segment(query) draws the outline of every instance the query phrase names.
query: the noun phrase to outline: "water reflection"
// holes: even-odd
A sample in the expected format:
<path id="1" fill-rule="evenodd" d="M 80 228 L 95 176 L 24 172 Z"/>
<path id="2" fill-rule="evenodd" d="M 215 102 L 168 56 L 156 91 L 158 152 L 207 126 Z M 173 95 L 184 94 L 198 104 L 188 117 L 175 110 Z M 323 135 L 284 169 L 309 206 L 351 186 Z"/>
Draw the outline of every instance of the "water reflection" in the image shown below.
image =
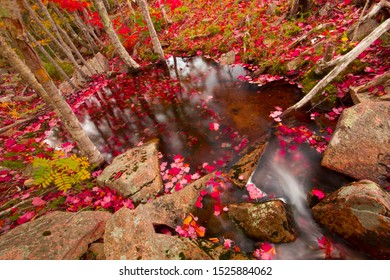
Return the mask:
<path id="1" fill-rule="evenodd" d="M 138 76 L 122 75 L 108 81 L 107 85 L 86 101 L 78 113 L 84 127 L 104 155 L 107 161 L 111 161 L 113 157 L 136 145 L 141 141 L 146 141 L 152 138 L 159 138 L 162 152 L 167 155 L 181 154 L 189 160 L 195 168 L 204 162 L 212 162 L 218 159 L 228 162 L 234 154 L 231 148 L 240 143 L 243 139 L 254 140 L 268 131 L 272 123 L 268 116 L 275 106 L 289 106 L 299 99 L 296 89 L 287 85 L 261 92 L 256 86 L 241 82 L 239 77 L 247 74 L 244 68 L 240 67 L 219 66 L 212 62 L 199 57 L 182 59 L 172 57 L 167 62 L 168 68 L 152 68 Z M 218 130 L 209 130 L 213 122 L 221 126 Z"/>

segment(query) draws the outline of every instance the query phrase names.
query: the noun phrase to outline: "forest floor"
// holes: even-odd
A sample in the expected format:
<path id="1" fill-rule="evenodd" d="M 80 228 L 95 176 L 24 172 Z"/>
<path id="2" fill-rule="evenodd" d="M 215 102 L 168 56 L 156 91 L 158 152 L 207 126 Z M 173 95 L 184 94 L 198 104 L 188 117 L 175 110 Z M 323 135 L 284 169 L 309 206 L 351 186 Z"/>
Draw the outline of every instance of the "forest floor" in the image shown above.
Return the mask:
<path id="1" fill-rule="evenodd" d="M 203 56 L 219 62 L 222 56 L 229 52 L 234 52 L 234 64 L 242 65 L 253 73 L 241 79 L 260 86 L 276 80 L 282 80 L 296 85 L 306 93 L 323 77 L 310 71 L 323 56 L 325 46 L 332 43 L 335 47 L 334 58 L 347 53 L 360 42 L 352 39 L 351 27 L 359 20 L 363 7 L 354 5 L 349 1 L 315 1 L 319 4 L 306 12 L 298 14 L 296 18 L 288 18 L 289 1 L 237 1 L 219 0 L 217 1 L 166 1 L 172 4 L 166 6 L 167 18 L 164 18 L 160 8 L 155 6 L 150 9 L 166 56 Z M 49 135 L 52 128 L 58 125 L 58 120 L 38 98 L 30 102 L 20 101 L 5 101 L 8 94 L 28 96 L 34 93 L 14 74 L 9 74 L 5 71 L 1 75 L 0 85 L 2 102 L 0 104 L 0 127 L 5 127 L 32 117 L 34 118 L 0 133 L 0 234 L 53 210 L 77 211 L 103 208 L 113 212 L 125 205 L 130 208 L 134 207 L 131 202 L 107 188 L 97 187 L 94 179 L 99 174 L 99 170 L 95 170 L 82 158 L 68 158 L 65 164 L 85 168 L 91 175 L 86 176 L 78 188 L 74 188 L 65 192 L 56 188 L 54 182 L 46 182 L 40 186 L 35 186 L 31 168 L 26 168 L 37 158 L 47 158 L 52 162 L 71 154 L 74 143 L 63 143 L 61 147 L 50 147 L 44 140 Z M 390 36 L 386 34 L 368 48 L 319 95 L 315 97 L 313 104 L 321 104 L 310 111 L 314 117 L 321 114 L 330 119 L 337 119 L 343 109 L 351 103 L 349 94 L 350 88 L 365 84 L 377 76 L 390 70 Z M 143 66 L 154 63 L 155 59 L 146 27 L 138 13 L 132 15 L 128 9 L 115 10 L 115 25 L 126 47 Z M 85 89 L 71 95 L 69 102 L 75 110 L 90 95 L 106 83 L 107 77 L 103 74 L 87 85 Z M 370 89 L 371 94 L 379 96 L 387 94 L 383 85 Z M 388 10 L 384 9 L 373 20 L 378 24 L 388 17 Z M 107 46 L 107 53 L 111 55 L 113 51 Z M 47 168 L 55 169 L 54 165 L 48 164 Z M 68 174 L 72 174 L 73 170 L 67 170 Z"/>

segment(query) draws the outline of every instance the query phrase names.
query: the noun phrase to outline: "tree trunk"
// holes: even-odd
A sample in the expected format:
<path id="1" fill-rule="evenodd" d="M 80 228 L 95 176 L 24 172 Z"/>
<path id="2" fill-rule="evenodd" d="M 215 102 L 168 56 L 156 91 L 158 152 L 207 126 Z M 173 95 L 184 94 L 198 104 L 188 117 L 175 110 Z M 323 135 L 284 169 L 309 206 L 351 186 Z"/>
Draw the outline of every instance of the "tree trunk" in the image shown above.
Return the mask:
<path id="1" fill-rule="evenodd" d="M 28 31 L 26 32 L 29 40 L 33 42 L 36 46 L 42 53 L 53 65 L 59 73 L 63 78 L 65 80 L 75 89 L 78 89 L 72 82 L 68 76 L 64 71 L 58 64 L 45 49 Z"/>
<path id="2" fill-rule="evenodd" d="M 47 8 L 42 2 L 41 0 L 36 0 L 36 1 L 50 23 L 55 34 L 56 34 L 57 38 L 61 43 L 62 45 L 67 47 L 69 52 L 73 51 L 80 60 L 83 63 L 90 73 L 88 76 L 92 76 L 94 72 L 80 53 L 66 32 L 59 26 L 56 23 L 53 19 L 49 12 Z M 66 42 L 62 39 L 65 38 Z"/>
<path id="3" fill-rule="evenodd" d="M 94 36 L 95 34 L 87 27 L 86 23 L 84 23 L 77 12 L 77 11 L 72 13 L 73 19 L 74 17 L 74 22 L 79 29 L 80 29 L 84 36 L 87 41 L 91 43 L 92 47 L 95 48 L 95 45 L 97 50 L 100 49 L 97 45 L 96 43 L 97 41 L 101 47 L 104 47 L 104 43 L 98 38 L 95 38 Z"/>
<path id="4" fill-rule="evenodd" d="M 345 55 L 337 59 L 338 65 L 323 78 L 310 92 L 297 103 L 289 108 L 283 112 L 282 116 L 286 115 L 292 111 L 300 108 L 306 104 L 313 97 L 322 90 L 336 77 L 355 59 L 372 43 L 376 40 L 384 33 L 390 28 L 390 18 L 389 18 L 379 26 L 370 34 L 364 39 L 353 49 Z"/>
<path id="5" fill-rule="evenodd" d="M 128 7 L 130 12 L 134 15 L 135 13 L 131 3 L 131 0 L 126 0 L 127 2 Z"/>
<path id="6" fill-rule="evenodd" d="M 88 79 L 88 75 L 81 69 L 73 55 L 69 49 L 66 44 L 64 45 L 56 39 L 56 38 L 45 26 L 40 20 L 37 16 L 33 10 L 29 5 L 26 0 L 23 0 L 24 7 L 26 8 L 30 15 L 35 21 L 38 25 L 49 37 L 57 46 L 68 58 L 72 63 L 75 68 L 80 74 L 84 79 Z"/>
<path id="7" fill-rule="evenodd" d="M 22 25 L 18 19 L 3 18 L 3 21 L 6 27 L 11 28 L 14 32 L 10 34 L 24 57 L 25 64 L 8 45 L 4 38 L 0 37 L 0 55 L 4 56 L 7 60 L 21 76 L 26 81 L 31 85 L 47 104 L 53 108 L 72 138 L 76 143 L 82 154 L 88 158 L 91 164 L 101 165 L 104 161 L 101 154 L 93 143 L 85 133 L 71 108 L 62 96 L 48 75 L 39 58 L 31 46 L 26 42 Z"/>
<path id="8" fill-rule="evenodd" d="M 159 40 L 157 34 L 150 16 L 148 5 L 146 1 L 147 0 L 138 0 L 139 5 L 141 10 L 141 12 L 147 25 L 151 39 L 153 45 L 153 49 L 155 53 L 159 55 L 160 60 L 165 61 L 165 58 L 164 53 Z"/>
<path id="9" fill-rule="evenodd" d="M 103 24 L 105 31 L 109 37 L 110 40 L 120 57 L 124 62 L 129 67 L 134 70 L 139 70 L 140 67 L 138 63 L 135 61 L 133 59 L 126 50 L 123 46 L 118 37 L 112 25 L 112 23 L 110 19 L 102 1 L 103 0 L 93 0 L 94 5 L 96 8 L 99 14 Z"/>
<path id="10" fill-rule="evenodd" d="M 63 14 L 53 2 L 50 2 L 51 6 L 54 11 L 58 16 L 64 24 L 70 33 L 72 38 L 74 39 L 78 41 L 78 42 L 82 44 L 83 42 L 82 38 L 77 34 L 73 28 L 69 23 L 68 21 Z"/>
<path id="11" fill-rule="evenodd" d="M 299 4 L 300 0 L 291 0 L 291 6 L 289 14 L 289 18 L 296 18 L 299 10 Z"/>

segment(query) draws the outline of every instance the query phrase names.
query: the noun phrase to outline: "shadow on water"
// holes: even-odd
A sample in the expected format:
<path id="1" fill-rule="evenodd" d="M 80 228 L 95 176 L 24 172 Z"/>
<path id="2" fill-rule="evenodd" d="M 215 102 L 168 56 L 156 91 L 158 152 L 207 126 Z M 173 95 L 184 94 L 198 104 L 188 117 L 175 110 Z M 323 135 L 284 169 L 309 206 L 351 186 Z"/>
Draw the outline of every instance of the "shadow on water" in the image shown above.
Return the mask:
<path id="1" fill-rule="evenodd" d="M 160 151 L 169 158 L 179 154 L 183 155 L 194 170 L 198 168 L 205 162 L 218 163 L 220 168 L 229 166 L 245 143 L 252 143 L 272 130 L 274 124 L 268 116 L 275 106 L 286 108 L 297 102 L 301 98 L 299 89 L 289 84 L 280 84 L 272 87 L 262 88 L 242 81 L 238 78 L 247 74 L 241 66 L 222 66 L 198 57 L 193 58 L 170 58 L 167 63 L 168 68 L 152 68 L 138 76 L 122 74 L 107 81 L 107 85 L 92 96 L 80 107 L 79 116 L 83 123 L 84 128 L 109 162 L 115 156 L 140 143 L 155 138 L 160 139 Z M 277 252 L 276 257 L 282 259 L 324 259 L 324 253 L 318 249 L 317 239 L 327 233 L 314 222 L 307 206 L 307 194 L 314 187 L 330 192 L 349 180 L 319 166 L 321 155 L 303 144 L 295 151 L 282 156 L 280 152 L 279 141 L 272 135 L 264 155 L 252 177 L 253 183 L 270 197 L 282 198 L 291 206 L 300 237 L 294 242 L 275 246 Z M 232 239 L 243 251 L 252 252 L 257 244 L 249 239 L 232 224 L 224 213 L 217 217 L 213 215 L 211 209 L 204 209 L 202 213 L 198 213 L 210 236 L 221 236 Z M 290 115 L 286 122 L 295 125 L 313 126 L 306 113 L 302 111 Z M 349 248 L 342 241 L 332 238 L 343 253 L 340 258 L 352 259 L 365 257 Z M 244 192 L 234 190 L 227 194 L 229 202 L 241 202 L 245 196 Z"/>

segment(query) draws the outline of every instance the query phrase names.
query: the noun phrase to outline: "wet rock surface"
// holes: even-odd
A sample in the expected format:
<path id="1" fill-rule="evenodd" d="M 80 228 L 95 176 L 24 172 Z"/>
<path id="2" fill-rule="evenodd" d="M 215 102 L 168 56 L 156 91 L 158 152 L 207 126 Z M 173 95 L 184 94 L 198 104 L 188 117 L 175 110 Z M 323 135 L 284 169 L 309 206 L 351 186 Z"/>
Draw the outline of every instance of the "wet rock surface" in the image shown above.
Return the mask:
<path id="1" fill-rule="evenodd" d="M 112 164 L 105 168 L 102 173 L 97 179 L 97 183 L 101 186 L 107 185 L 125 197 L 130 197 L 135 202 L 145 202 L 147 199 L 155 197 L 162 189 L 162 181 L 160 173 L 158 155 L 158 140 L 152 140 L 139 147 L 133 148 L 115 158 L 112 162 Z"/>
<path id="2" fill-rule="evenodd" d="M 56 211 L 19 226 L 0 237 L 0 259 L 23 260 L 57 260 L 66 259 L 71 260 L 78 259 L 87 252 L 89 244 L 102 237 L 104 233 L 106 222 L 111 216 L 111 213 L 100 211 L 88 211 L 77 213 L 73 213 Z"/>
<path id="3" fill-rule="evenodd" d="M 258 163 L 262 156 L 267 146 L 268 134 L 260 140 L 258 142 L 247 149 L 242 153 L 243 155 L 232 167 L 229 172 L 229 176 L 231 181 L 237 186 L 244 189 L 250 177 L 256 168 Z"/>
<path id="4" fill-rule="evenodd" d="M 325 151 L 321 164 L 326 167 L 352 177 L 359 180 L 368 179 L 384 186 L 388 183 L 388 175 L 390 171 L 390 102 L 364 102 L 344 110 L 339 120 L 335 131 L 329 145 Z"/>
<path id="5" fill-rule="evenodd" d="M 321 225 L 338 234 L 358 248 L 370 254 L 376 258 L 386 259 L 390 258 L 390 195 L 373 182 L 368 180 L 362 180 L 343 187 L 328 196 L 318 204 L 312 208 L 313 217 Z"/>
<path id="6" fill-rule="evenodd" d="M 293 222 L 288 210 L 283 202 L 279 200 L 274 200 L 258 204 L 250 203 L 230 204 L 228 214 L 229 216 L 244 232 L 249 237 L 259 241 L 266 241 L 274 243 L 290 242 L 295 240 L 297 236 L 296 230 L 293 226 Z"/>

